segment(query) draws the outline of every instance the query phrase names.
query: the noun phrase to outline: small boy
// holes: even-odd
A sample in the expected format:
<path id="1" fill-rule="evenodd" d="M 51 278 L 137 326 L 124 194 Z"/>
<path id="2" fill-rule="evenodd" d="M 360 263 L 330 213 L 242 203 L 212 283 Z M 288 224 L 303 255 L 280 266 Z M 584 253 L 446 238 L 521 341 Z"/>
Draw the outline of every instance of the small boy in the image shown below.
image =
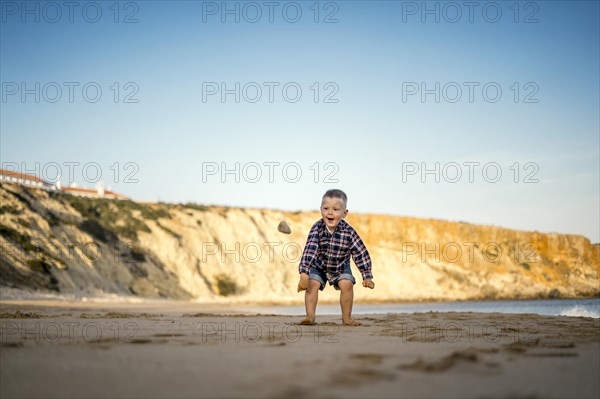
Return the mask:
<path id="1" fill-rule="evenodd" d="M 355 282 L 350 266 L 350 259 L 351 255 L 363 278 L 362 286 L 373 289 L 375 285 L 372 280 L 371 261 L 368 251 L 357 233 L 344 219 L 348 213 L 347 206 L 347 196 L 343 191 L 335 189 L 326 191 L 322 198 L 321 209 L 322 218 L 313 225 L 309 233 L 299 267 L 300 279 L 298 286 L 298 292 L 306 290 L 305 299 L 306 318 L 298 324 L 311 325 L 315 323 L 315 315 L 318 298 L 318 291 L 325 289 L 325 280 L 336 289 L 341 291 L 340 298 L 343 324 L 355 326 L 362 324 L 352 319 L 351 314 L 353 303 L 353 286 Z"/>

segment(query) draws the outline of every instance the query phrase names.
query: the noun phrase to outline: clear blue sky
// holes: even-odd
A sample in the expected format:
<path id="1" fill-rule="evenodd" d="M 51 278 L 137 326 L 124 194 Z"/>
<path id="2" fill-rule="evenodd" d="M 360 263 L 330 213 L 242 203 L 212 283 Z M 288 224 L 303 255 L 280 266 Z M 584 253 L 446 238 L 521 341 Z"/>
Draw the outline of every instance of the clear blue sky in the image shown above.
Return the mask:
<path id="1" fill-rule="evenodd" d="M 102 181 L 112 189 L 139 200 L 201 203 L 297 210 L 317 209 L 324 190 L 338 186 L 349 194 L 349 211 L 448 219 L 537 231 L 583 234 L 595 242 L 600 242 L 599 9 L 598 1 L 476 2 L 471 10 L 461 2 L 340 1 L 336 2 L 253 2 L 224 2 L 176 1 L 96 2 L 77 2 L 71 10 L 63 3 L 1 1 L 1 160 L 4 167 L 35 172 L 37 162 L 40 176 L 53 181 L 59 164 L 64 184 L 73 179 L 81 186 L 93 186 L 98 164 Z M 433 174 L 420 175 L 423 167 L 434 170 L 439 163 L 439 183 Z M 222 175 L 223 167 L 234 171 L 239 164 L 239 183 L 234 172 Z M 222 102 L 221 84 L 231 91 Z M 239 82 L 239 103 L 235 101 L 235 82 Z M 469 179 L 469 161 L 474 163 L 472 183 Z M 462 178 L 452 183 L 459 164 Z M 78 162 L 71 177 L 69 162 Z M 293 102 L 298 86 L 303 93 Z M 98 87 L 103 94 L 93 103 Z M 503 175 L 494 183 L 498 168 Z"/>

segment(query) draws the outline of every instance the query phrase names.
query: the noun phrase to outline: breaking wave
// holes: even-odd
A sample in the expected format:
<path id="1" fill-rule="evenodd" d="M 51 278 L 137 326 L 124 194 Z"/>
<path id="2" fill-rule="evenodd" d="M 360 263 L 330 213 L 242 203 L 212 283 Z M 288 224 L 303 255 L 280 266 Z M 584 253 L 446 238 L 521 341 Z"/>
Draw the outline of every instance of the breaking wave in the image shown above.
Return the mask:
<path id="1" fill-rule="evenodd" d="M 582 317 L 600 318 L 600 306 L 583 306 L 577 305 L 564 310 L 560 314 L 561 316 Z"/>

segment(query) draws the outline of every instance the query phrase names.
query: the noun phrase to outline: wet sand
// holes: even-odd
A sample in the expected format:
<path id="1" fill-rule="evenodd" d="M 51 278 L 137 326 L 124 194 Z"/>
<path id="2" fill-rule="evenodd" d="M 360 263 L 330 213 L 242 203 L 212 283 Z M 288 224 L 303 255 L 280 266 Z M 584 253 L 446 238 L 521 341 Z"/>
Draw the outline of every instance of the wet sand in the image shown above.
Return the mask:
<path id="1" fill-rule="evenodd" d="M 600 319 L 490 313 L 438 313 L 355 315 L 364 325 L 357 327 L 342 326 L 340 316 L 318 316 L 316 326 L 298 326 L 300 317 L 244 314 L 242 309 L 219 308 L 180 302 L 128 304 L 102 304 L 31 301 L 0 302 L 0 393 L 2 398 L 19 397 L 318 397 L 338 398 L 355 397 L 531 398 L 600 397 Z"/>

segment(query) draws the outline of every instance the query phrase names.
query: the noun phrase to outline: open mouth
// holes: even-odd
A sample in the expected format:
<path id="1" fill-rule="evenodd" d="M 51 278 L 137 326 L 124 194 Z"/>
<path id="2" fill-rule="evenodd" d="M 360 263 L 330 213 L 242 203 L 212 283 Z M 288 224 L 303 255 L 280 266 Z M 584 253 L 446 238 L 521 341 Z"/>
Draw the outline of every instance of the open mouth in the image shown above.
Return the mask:
<path id="1" fill-rule="evenodd" d="M 331 223 L 333 223 L 335 219 L 330 217 L 325 218 Z"/>

